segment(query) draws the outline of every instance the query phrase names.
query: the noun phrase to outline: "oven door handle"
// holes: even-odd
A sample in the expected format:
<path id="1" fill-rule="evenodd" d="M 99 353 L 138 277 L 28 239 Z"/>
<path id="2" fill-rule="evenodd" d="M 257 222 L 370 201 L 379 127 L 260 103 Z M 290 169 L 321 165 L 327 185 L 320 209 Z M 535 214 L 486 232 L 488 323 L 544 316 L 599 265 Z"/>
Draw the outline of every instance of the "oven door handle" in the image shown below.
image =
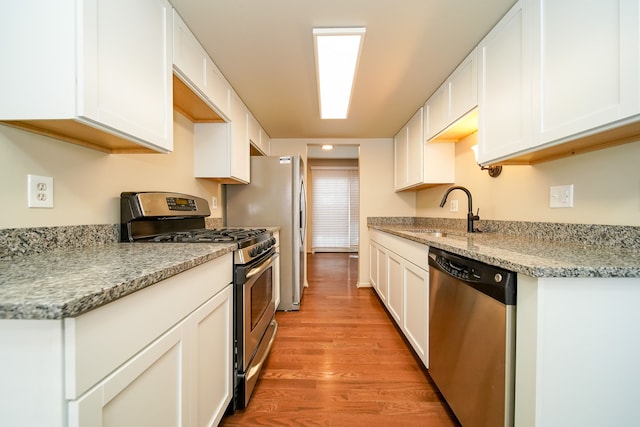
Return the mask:
<path id="1" fill-rule="evenodd" d="M 251 269 L 247 276 L 246 275 L 247 280 L 256 275 L 260 274 L 268 268 L 270 267 L 273 262 L 279 255 L 279 253 L 274 253 L 269 259 L 264 262 L 257 267 Z"/>

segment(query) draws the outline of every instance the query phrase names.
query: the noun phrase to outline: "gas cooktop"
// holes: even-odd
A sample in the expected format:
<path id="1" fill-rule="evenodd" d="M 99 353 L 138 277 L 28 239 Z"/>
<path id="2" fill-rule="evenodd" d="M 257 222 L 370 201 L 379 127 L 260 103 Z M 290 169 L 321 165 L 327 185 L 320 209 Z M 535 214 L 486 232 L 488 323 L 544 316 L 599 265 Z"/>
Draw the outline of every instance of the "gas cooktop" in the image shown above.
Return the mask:
<path id="1" fill-rule="evenodd" d="M 251 244 L 251 242 L 260 240 L 263 235 L 268 231 L 264 228 L 221 228 L 219 229 L 204 229 L 183 231 L 169 232 L 150 237 L 139 241 L 156 242 L 198 243 L 231 243 L 236 242 L 240 244 Z"/>

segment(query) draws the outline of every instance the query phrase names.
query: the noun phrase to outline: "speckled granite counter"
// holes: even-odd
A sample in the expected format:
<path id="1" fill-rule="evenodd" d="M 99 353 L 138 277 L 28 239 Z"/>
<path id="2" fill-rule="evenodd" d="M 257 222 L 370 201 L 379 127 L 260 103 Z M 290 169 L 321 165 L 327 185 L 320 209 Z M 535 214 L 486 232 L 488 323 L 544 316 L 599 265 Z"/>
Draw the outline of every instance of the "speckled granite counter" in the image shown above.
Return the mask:
<path id="1" fill-rule="evenodd" d="M 233 251 L 234 244 L 200 244 L 106 243 L 108 244 L 71 249 L 58 249 L 36 254 L 0 260 L 0 319 L 57 319 L 76 316 L 172 276 Z"/>
<path id="2" fill-rule="evenodd" d="M 443 230 L 443 227 L 428 226 L 409 221 L 369 221 L 369 227 L 383 231 L 427 245 L 445 250 L 483 262 L 505 268 L 528 276 L 541 277 L 640 277 L 640 249 L 633 247 L 622 248 L 605 245 L 588 245 L 576 240 L 554 240 L 538 239 L 527 236 L 492 232 L 478 233 L 467 233 L 458 229 L 451 230 L 446 236 L 437 237 L 419 230 L 434 229 Z"/>

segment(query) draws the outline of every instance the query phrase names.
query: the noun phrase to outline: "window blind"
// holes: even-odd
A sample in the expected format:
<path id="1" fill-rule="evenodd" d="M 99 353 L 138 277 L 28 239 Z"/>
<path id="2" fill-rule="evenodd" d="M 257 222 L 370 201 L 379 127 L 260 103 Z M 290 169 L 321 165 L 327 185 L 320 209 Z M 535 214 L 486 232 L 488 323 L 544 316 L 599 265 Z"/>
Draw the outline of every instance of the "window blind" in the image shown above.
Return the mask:
<path id="1" fill-rule="evenodd" d="M 313 252 L 347 251 L 352 252 L 357 252 L 359 243 L 359 174 L 357 168 L 349 167 L 331 167 L 311 166 L 312 176 L 312 229 L 311 244 Z"/>

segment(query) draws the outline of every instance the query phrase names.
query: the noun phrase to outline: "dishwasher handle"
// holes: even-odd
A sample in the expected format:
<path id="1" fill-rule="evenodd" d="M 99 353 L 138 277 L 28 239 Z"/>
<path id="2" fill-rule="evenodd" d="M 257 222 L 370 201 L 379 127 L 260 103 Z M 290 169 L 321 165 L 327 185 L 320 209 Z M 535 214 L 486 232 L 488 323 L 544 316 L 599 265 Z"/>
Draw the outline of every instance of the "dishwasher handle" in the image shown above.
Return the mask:
<path id="1" fill-rule="evenodd" d="M 430 248 L 428 261 L 430 267 L 456 279 L 493 298 L 506 305 L 516 305 L 516 273 L 505 269 L 487 264 L 439 249 L 435 248 Z"/>

